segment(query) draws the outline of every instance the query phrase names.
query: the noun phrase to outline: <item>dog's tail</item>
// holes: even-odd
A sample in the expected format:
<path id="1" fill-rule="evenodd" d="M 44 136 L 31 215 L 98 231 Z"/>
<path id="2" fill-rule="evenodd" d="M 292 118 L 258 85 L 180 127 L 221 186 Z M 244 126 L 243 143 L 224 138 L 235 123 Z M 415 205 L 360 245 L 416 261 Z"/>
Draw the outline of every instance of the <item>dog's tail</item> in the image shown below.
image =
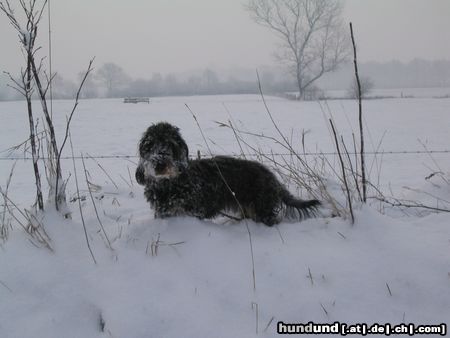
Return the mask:
<path id="1" fill-rule="evenodd" d="M 295 220 L 301 220 L 317 216 L 318 209 L 321 204 L 321 202 L 317 200 L 303 200 L 296 198 L 290 194 L 287 190 L 283 190 L 281 197 L 285 207 L 283 216 L 288 219 Z"/>

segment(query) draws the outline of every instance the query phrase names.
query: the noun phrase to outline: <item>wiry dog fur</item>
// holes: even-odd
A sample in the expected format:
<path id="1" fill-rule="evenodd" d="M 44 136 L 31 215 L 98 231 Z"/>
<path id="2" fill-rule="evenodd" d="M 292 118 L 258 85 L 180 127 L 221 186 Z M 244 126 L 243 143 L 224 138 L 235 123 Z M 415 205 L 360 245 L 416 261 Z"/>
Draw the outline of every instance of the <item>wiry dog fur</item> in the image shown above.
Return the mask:
<path id="1" fill-rule="evenodd" d="M 160 218 L 179 215 L 190 215 L 201 219 L 214 217 L 230 211 L 239 214 L 243 217 L 271 226 L 286 218 L 299 220 L 313 215 L 320 203 L 316 200 L 305 201 L 293 197 L 267 168 L 257 162 L 223 156 L 219 156 L 209 159 L 189 160 L 188 148 L 177 128 L 168 123 L 163 122 L 150 126 L 143 135 L 139 145 L 140 162 L 136 170 L 136 179 L 138 183 L 145 186 L 145 196 L 155 210 L 155 217 Z"/>

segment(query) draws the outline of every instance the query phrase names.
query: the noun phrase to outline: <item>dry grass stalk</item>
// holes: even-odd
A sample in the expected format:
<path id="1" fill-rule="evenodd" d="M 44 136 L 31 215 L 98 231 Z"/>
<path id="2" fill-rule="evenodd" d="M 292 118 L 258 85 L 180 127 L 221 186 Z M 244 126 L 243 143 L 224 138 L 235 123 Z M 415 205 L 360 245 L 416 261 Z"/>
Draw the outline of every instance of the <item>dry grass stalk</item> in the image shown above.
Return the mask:
<path id="1" fill-rule="evenodd" d="M 0 239 L 7 240 L 9 232 L 10 229 L 11 231 L 11 219 L 7 219 L 6 217 L 8 210 L 8 199 L 7 199 L 9 187 L 11 182 L 14 171 L 17 161 L 15 161 L 11 169 L 6 183 L 6 187 L 4 193 L 5 195 L 3 199 L 4 201 L 2 216 L 0 227 Z"/>
<path id="2" fill-rule="evenodd" d="M 150 244 L 150 240 L 147 244 L 146 251 L 147 256 L 150 247 L 151 256 L 156 257 L 154 256 L 158 256 L 158 250 L 160 246 L 167 246 L 175 250 L 176 253 L 179 254 L 178 253 L 175 247 L 177 246 L 185 243 L 185 241 L 176 242 L 172 243 L 168 243 L 160 240 L 160 234 L 159 232 L 156 241 L 154 239 Z"/>
<path id="3" fill-rule="evenodd" d="M 267 332 L 268 329 L 275 318 L 276 317 L 272 316 L 268 323 L 263 331 L 263 332 Z"/>
<path id="4" fill-rule="evenodd" d="M 90 244 L 86 226 L 83 213 L 81 202 L 79 187 L 77 175 L 76 165 L 73 150 L 73 145 L 70 131 L 69 129 L 68 134 L 71 148 L 72 158 L 74 173 L 76 188 L 78 203 L 81 219 L 85 236 L 87 246 L 91 256 L 94 263 L 95 264 L 97 264 L 97 262 L 94 255 Z"/>
<path id="5" fill-rule="evenodd" d="M 61 155 L 66 143 L 69 134 L 70 124 L 72 120 L 75 111 L 79 103 L 79 99 L 81 91 L 87 78 L 92 71 L 93 70 L 92 65 L 95 59 L 91 59 L 89 63 L 88 67 L 83 77 L 77 92 L 74 105 L 70 114 L 67 120 L 65 130 L 65 135 L 61 146 L 56 154 L 56 166 L 55 181 L 55 203 L 56 209 L 59 210 L 61 204 L 65 202 L 65 185 L 63 184 L 60 190 L 59 181 L 61 177 Z"/>
<path id="6" fill-rule="evenodd" d="M 259 327 L 259 307 L 258 303 L 254 302 L 252 302 L 251 305 L 253 310 L 255 310 L 255 329 L 256 335 L 258 335 Z"/>
<path id="7" fill-rule="evenodd" d="M 308 278 L 310 279 L 311 285 L 312 286 L 314 286 L 314 281 L 311 271 L 311 270 L 308 266 Z"/>
<path id="8" fill-rule="evenodd" d="M 87 153 L 87 157 L 95 162 L 97 165 L 103 172 L 108 178 L 112 184 L 113 184 L 117 191 L 119 188 L 115 181 L 113 180 L 109 174 L 99 162 L 92 156 L 88 154 Z"/>
<path id="9" fill-rule="evenodd" d="M 357 171 L 355 170 L 354 170 L 350 156 L 342 135 L 341 136 L 341 142 L 343 146 L 347 159 L 349 165 L 350 173 L 353 178 L 354 182 L 354 186 L 358 194 L 359 200 L 362 201 L 362 197 L 361 192 L 359 188 L 357 175 Z"/>
<path id="10" fill-rule="evenodd" d="M 386 286 L 388 290 L 390 296 L 392 297 L 393 295 L 390 287 L 388 283 L 386 281 Z"/>
<path id="11" fill-rule="evenodd" d="M 429 206 L 423 204 L 416 201 L 409 200 L 399 199 L 392 197 L 372 197 L 377 200 L 385 203 L 393 207 L 395 207 L 407 209 L 411 208 L 416 209 L 424 209 L 429 211 L 438 212 L 443 212 L 450 213 L 450 209 Z"/>
<path id="12" fill-rule="evenodd" d="M 321 302 L 320 305 L 322 309 L 328 318 L 329 314 L 327 310 Z"/>
<path id="13" fill-rule="evenodd" d="M 330 124 L 332 129 L 335 141 L 336 148 L 338 155 L 341 167 L 342 172 L 342 176 L 347 194 L 347 198 L 352 222 L 353 225 L 355 220 L 354 217 L 352 204 L 352 200 L 350 190 L 347 181 L 345 168 L 344 164 L 339 145 L 339 143 L 334 125 L 332 121 L 332 119 L 329 119 Z"/>
<path id="14" fill-rule="evenodd" d="M 50 244 L 51 240 L 44 228 L 42 223 L 36 215 L 37 210 L 30 211 L 26 209 L 21 210 L 15 202 L 10 199 L 3 191 L 0 187 L 0 193 L 3 197 L 8 203 L 6 205 L 8 214 L 21 226 L 23 230 L 39 243 L 38 247 L 42 246 L 48 249 L 53 252 L 53 249 Z M 14 212 L 14 210 L 20 214 L 23 219 L 21 220 Z"/>
<path id="15" fill-rule="evenodd" d="M 112 250 L 113 250 L 111 243 L 107 234 L 105 230 L 102 222 L 99 216 L 96 204 L 94 199 L 93 196 L 90 183 L 88 179 L 88 176 L 86 168 L 83 154 L 81 154 L 81 156 L 85 177 L 87 186 L 91 201 L 93 205 L 96 216 L 107 243 L 108 248 Z"/>

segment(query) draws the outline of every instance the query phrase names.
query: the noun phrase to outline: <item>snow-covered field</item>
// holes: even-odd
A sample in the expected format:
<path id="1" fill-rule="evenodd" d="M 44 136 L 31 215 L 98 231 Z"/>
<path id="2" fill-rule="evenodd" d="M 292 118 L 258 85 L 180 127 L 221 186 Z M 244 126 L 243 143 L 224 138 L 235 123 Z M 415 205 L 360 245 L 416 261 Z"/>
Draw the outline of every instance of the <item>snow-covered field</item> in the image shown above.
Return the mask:
<path id="1" fill-rule="evenodd" d="M 88 193 L 81 160 L 76 161 L 81 194 L 87 197 L 82 206 L 90 242 L 97 264 L 93 263 L 87 247 L 77 202 L 69 203 L 73 219 L 65 220 L 49 209 L 43 220 L 54 251 L 36 247 L 15 222 L 6 242 L 0 242 L 0 337 L 274 337 L 278 321 L 293 323 L 379 323 L 450 324 L 450 225 L 448 213 L 408 216 L 387 208 L 384 214 L 379 213 L 379 203 L 357 208 L 355 226 L 345 219 L 321 217 L 297 223 L 283 223 L 273 228 L 249 222 L 254 251 L 256 286 L 254 291 L 248 233 L 245 224 L 223 220 L 205 221 L 184 217 L 156 220 L 143 195 L 143 189 L 134 181 L 135 157 L 96 159 L 108 175 L 90 158 L 85 159 L 91 182 L 101 187 L 94 195 L 102 223 L 112 243 L 113 251 L 107 248 Z M 199 130 L 186 105 L 195 113 L 214 154 L 239 154 L 240 150 L 232 131 L 215 123 L 231 121 L 241 129 L 277 137 L 260 96 L 246 96 L 155 98 L 148 104 L 123 104 L 121 100 L 87 100 L 80 103 L 71 127 L 75 156 L 135 156 L 140 135 L 150 123 L 166 120 L 180 127 L 193 155 L 209 153 Z M 450 130 L 450 99 L 399 99 L 371 100 L 364 103 L 367 151 L 449 150 Z M 450 186 L 436 176 L 431 180 L 424 180 L 431 173 L 439 171 L 449 180 L 450 153 L 388 154 L 367 157 L 372 178 L 384 192 L 434 205 L 450 200 Z M 331 113 L 341 134 L 350 141 L 352 131 L 357 133 L 357 103 L 350 100 L 322 102 L 296 102 L 267 96 L 268 107 L 281 129 L 301 151 L 301 133 L 306 131 L 306 151 L 334 152 L 327 121 Z M 28 134 L 25 102 L 0 102 L 0 151 L 23 142 Z M 18 160 L 14 171 L 8 196 L 23 209 L 34 202 L 34 178 L 30 161 Z M 53 109 L 60 140 L 72 105 L 71 101 L 55 101 Z M 62 164 L 66 177 L 71 174 L 68 186 L 69 199 L 76 195 L 72 160 L 64 160 Z M 14 161 L 0 160 L 0 186 L 4 188 Z M 264 152 L 284 152 L 269 140 L 249 139 Z M 23 157 L 23 151 L 1 152 L 0 157 Z M 337 164 L 335 156 L 329 156 L 330 162 Z M 70 156 L 69 145 L 63 155 Z"/>
<path id="2" fill-rule="evenodd" d="M 432 88 L 403 88 L 381 89 L 376 88 L 370 91 L 367 95 L 367 97 L 372 98 L 378 98 L 382 97 L 389 98 L 450 98 L 450 88 L 442 87 L 436 88 L 430 87 Z M 348 97 L 348 91 L 344 90 L 329 90 L 325 92 L 328 97 L 339 98 L 343 98 Z"/>

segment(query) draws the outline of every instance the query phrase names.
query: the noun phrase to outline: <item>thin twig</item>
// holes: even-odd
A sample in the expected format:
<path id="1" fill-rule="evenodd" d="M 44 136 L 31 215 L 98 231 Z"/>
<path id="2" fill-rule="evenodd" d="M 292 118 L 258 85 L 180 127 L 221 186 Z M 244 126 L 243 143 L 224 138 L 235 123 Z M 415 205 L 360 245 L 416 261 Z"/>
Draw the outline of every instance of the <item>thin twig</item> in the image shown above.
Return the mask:
<path id="1" fill-rule="evenodd" d="M 5 288 L 11 293 L 13 293 L 12 289 L 8 287 L 9 286 L 0 280 L 0 285 L 1 285 Z"/>
<path id="2" fill-rule="evenodd" d="M 392 297 L 392 295 L 393 295 L 389 285 L 386 281 L 386 286 L 388 290 L 390 296 Z"/>
<path id="3" fill-rule="evenodd" d="M 85 177 L 88 190 L 94 209 L 96 216 L 102 231 L 106 239 L 108 246 L 108 248 L 112 250 L 113 249 L 111 243 L 107 234 L 105 230 L 102 222 L 99 216 L 95 201 L 93 197 L 92 193 L 88 179 L 87 172 L 86 168 L 83 154 L 81 154 L 82 161 Z"/>
<path id="4" fill-rule="evenodd" d="M 89 238 L 87 231 L 81 204 L 80 194 L 77 176 L 76 165 L 75 160 L 73 160 L 73 164 L 75 180 L 76 187 L 77 193 L 78 204 L 82 222 L 84 232 L 87 245 L 88 248 L 91 256 L 95 265 L 97 262 L 94 255 L 90 245 Z M 70 131 L 69 129 L 68 135 L 70 143 L 72 155 L 73 157 L 73 145 Z"/>
<path id="5" fill-rule="evenodd" d="M 132 177 L 129 166 L 127 166 L 127 169 L 130 182 L 132 188 L 134 186 Z"/>
<path id="6" fill-rule="evenodd" d="M 278 226 L 279 225 L 274 225 L 274 226 L 277 231 L 282 242 L 282 244 L 285 244 L 285 241 Z"/>
<path id="7" fill-rule="evenodd" d="M 394 202 L 388 200 L 387 198 L 383 197 L 374 197 L 372 198 L 390 205 L 394 207 L 407 208 L 420 208 L 433 211 L 442 212 L 446 212 L 450 213 L 450 209 L 446 209 L 428 206 L 412 201 L 404 201 L 397 199 L 394 198 Z"/>
<path id="8" fill-rule="evenodd" d="M 331 119 L 329 119 L 329 120 L 334 136 L 336 147 L 338 154 L 342 172 L 343 179 L 347 194 L 347 197 L 349 205 L 349 209 L 351 217 L 352 225 L 353 225 L 355 220 L 354 217 L 352 205 L 351 196 L 347 181 L 344 164 L 341 154 L 339 146 L 339 144 L 336 132 L 334 125 Z"/>
<path id="9" fill-rule="evenodd" d="M 272 316 L 268 323 L 263 331 L 264 332 L 266 332 L 271 324 L 275 318 L 276 317 Z"/>
<path id="10" fill-rule="evenodd" d="M 314 286 L 314 281 L 311 271 L 311 270 L 308 266 L 308 277 L 310 280 L 312 286 Z"/>
<path id="11" fill-rule="evenodd" d="M 343 146 L 350 168 L 350 172 L 353 178 L 355 183 L 355 187 L 357 191 L 360 201 L 362 201 L 362 198 L 358 183 L 357 178 L 357 171 L 354 170 L 353 167 L 351 159 L 347 148 L 342 135 L 341 136 L 341 142 Z"/>
<path id="12" fill-rule="evenodd" d="M 86 71 L 78 89 L 76 96 L 74 105 L 70 114 L 67 120 L 65 131 L 65 136 L 62 143 L 58 153 L 57 154 L 56 173 L 57 173 L 56 177 L 55 192 L 55 206 L 57 210 L 59 210 L 60 198 L 61 198 L 58 189 L 59 180 L 61 175 L 57 175 L 61 170 L 61 155 L 67 140 L 69 132 L 71 122 L 75 111 L 79 103 L 79 98 L 81 91 L 88 76 L 93 70 L 92 65 L 95 59 L 95 58 L 90 60 L 87 71 Z"/>
<path id="13" fill-rule="evenodd" d="M 351 37 L 353 48 L 354 63 L 355 75 L 357 81 L 358 91 L 359 113 L 359 118 L 360 140 L 360 152 L 361 168 L 362 184 L 363 202 L 366 203 L 366 181 L 365 164 L 364 141 L 363 127 L 362 108 L 362 104 L 361 85 L 359 76 L 358 72 L 357 55 L 352 23 L 350 21 L 350 27 Z"/>
<path id="14" fill-rule="evenodd" d="M 98 161 L 96 161 L 95 157 L 94 157 L 89 154 L 87 154 L 88 158 L 92 159 L 97 165 L 105 174 L 109 179 L 115 187 L 118 191 L 119 190 L 118 186 L 108 173 Z"/>
<path id="15" fill-rule="evenodd" d="M 255 325 L 256 335 L 258 335 L 259 321 L 259 307 L 258 303 L 254 302 L 252 302 L 251 305 L 252 305 L 252 309 L 255 309 L 255 314 L 256 318 Z"/>
<path id="16" fill-rule="evenodd" d="M 9 176 L 7 180 L 5 189 L 4 193 L 6 197 L 5 196 L 4 199 L 4 206 L 2 216 L 2 220 L 0 230 L 0 238 L 7 239 L 8 235 L 8 226 L 6 223 L 6 217 L 8 206 L 8 202 L 7 198 L 9 188 L 12 178 L 17 161 L 15 161 L 11 169 Z"/>

